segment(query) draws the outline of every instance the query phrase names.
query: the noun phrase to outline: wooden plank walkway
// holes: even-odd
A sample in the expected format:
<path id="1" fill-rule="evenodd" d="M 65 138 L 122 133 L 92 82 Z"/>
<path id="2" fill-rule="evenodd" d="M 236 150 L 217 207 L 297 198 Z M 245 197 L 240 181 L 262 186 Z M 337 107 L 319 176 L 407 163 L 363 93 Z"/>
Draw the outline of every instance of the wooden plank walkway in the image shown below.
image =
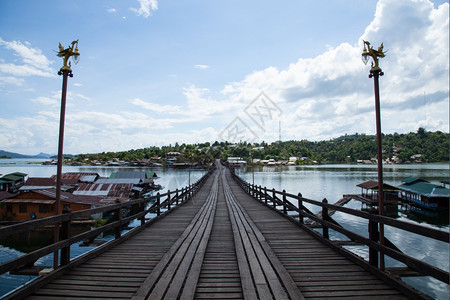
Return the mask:
<path id="1" fill-rule="evenodd" d="M 228 170 L 219 165 L 217 169 L 194 198 L 144 230 L 110 250 L 69 271 L 33 293 L 29 299 L 229 299 L 258 299 L 351 298 L 406 299 L 400 293 L 364 269 L 325 246 L 287 219 L 247 195 L 232 179 Z"/>

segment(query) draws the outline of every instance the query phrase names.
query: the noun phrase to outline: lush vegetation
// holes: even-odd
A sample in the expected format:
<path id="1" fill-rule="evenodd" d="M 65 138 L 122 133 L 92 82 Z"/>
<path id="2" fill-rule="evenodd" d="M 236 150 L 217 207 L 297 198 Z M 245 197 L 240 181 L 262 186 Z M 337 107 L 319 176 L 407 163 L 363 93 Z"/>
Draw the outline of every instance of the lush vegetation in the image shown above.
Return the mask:
<path id="1" fill-rule="evenodd" d="M 306 164 L 311 163 L 355 163 L 361 160 L 371 160 L 376 157 L 377 149 L 375 135 L 356 134 L 346 135 L 331 140 L 314 142 L 305 140 L 297 141 L 276 142 L 269 144 L 264 142 L 251 144 L 246 142 L 236 144 L 225 142 L 204 143 L 192 145 L 178 144 L 160 147 L 151 147 L 120 152 L 106 152 L 95 154 L 81 154 L 74 159 L 80 162 L 88 160 L 107 161 L 117 160 L 130 161 L 159 158 L 162 162 L 169 152 L 177 152 L 181 153 L 177 160 L 179 162 L 192 161 L 200 163 L 208 163 L 217 158 L 238 157 L 249 160 L 251 155 L 256 159 L 265 160 L 263 159 L 287 160 L 291 157 L 299 157 L 298 163 Z M 383 135 L 383 158 L 395 163 L 420 162 L 442 162 L 449 161 L 450 134 L 441 132 L 428 132 L 420 127 L 416 133 L 400 134 L 396 133 Z"/>

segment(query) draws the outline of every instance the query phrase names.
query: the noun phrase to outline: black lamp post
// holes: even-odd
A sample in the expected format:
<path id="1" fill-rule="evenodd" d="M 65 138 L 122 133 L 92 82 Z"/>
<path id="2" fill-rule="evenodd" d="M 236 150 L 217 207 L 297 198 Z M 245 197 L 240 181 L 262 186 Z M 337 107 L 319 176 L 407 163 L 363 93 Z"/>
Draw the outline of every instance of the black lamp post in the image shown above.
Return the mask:
<path id="1" fill-rule="evenodd" d="M 254 152 L 252 151 L 250 152 L 251 156 L 251 160 L 252 176 L 252 183 L 254 187 Z"/>
<path id="2" fill-rule="evenodd" d="M 379 77 L 384 75 L 384 74 L 378 64 L 378 57 L 384 57 L 385 55 L 383 51 L 383 42 L 377 50 L 373 49 L 368 41 L 363 41 L 364 45 L 364 49 L 362 55 L 362 60 L 366 65 L 370 56 L 372 59 L 372 67 L 370 71 L 369 78 L 374 78 L 375 107 L 376 117 L 377 152 L 377 160 L 378 182 L 378 195 L 379 215 L 384 215 L 384 200 L 383 181 L 382 158 L 381 116 L 380 109 L 379 84 Z M 384 227 L 381 222 L 379 225 L 379 238 L 380 244 L 384 245 Z M 380 251 L 380 269 L 384 271 L 385 267 L 384 256 Z"/>
<path id="3" fill-rule="evenodd" d="M 80 54 L 78 51 L 78 40 L 72 42 L 70 46 L 66 50 L 59 42 L 59 52 L 56 56 L 63 57 L 63 66 L 57 74 L 63 76 L 62 92 L 61 101 L 60 124 L 59 135 L 58 154 L 57 171 L 56 192 L 56 196 L 55 215 L 60 214 L 61 210 L 60 204 L 61 196 L 61 181 L 62 173 L 63 151 L 64 128 L 65 118 L 66 101 L 67 85 L 68 77 L 73 77 L 71 67 L 71 63 L 68 61 L 71 56 L 73 61 L 76 65 L 79 61 Z M 54 228 L 54 242 L 59 242 L 59 224 L 57 223 Z M 58 266 L 58 249 L 54 253 L 54 259 L 53 264 L 55 270 Z"/>

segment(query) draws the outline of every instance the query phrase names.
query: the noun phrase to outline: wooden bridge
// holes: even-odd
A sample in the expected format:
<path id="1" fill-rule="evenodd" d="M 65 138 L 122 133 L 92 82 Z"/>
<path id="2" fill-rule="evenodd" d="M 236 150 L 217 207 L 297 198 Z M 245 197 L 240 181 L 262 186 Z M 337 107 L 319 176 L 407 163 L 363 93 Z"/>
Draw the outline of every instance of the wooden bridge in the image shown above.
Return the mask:
<path id="1" fill-rule="evenodd" d="M 34 262 L 38 258 L 61 248 L 61 264 L 57 269 L 14 292 L 6 295 L 4 299 L 72 299 L 77 298 L 104 299 L 269 299 L 342 298 L 346 297 L 387 299 L 430 298 L 402 282 L 400 276 L 402 271 L 413 275 L 432 276 L 448 283 L 448 273 L 378 243 L 376 238 L 368 239 L 348 232 L 326 215 L 329 208 L 349 213 L 349 209 L 315 201 L 323 209 L 321 218 L 317 217 L 304 206 L 304 202 L 315 202 L 302 197 L 256 187 L 238 179 L 229 169 L 217 164 L 216 168 L 198 182 L 186 189 L 157 196 L 156 203 L 148 209 L 144 208 L 142 200 L 136 200 L 130 204 L 139 208 L 137 213 L 130 217 L 122 216 L 123 203 L 114 205 L 107 209 L 115 213 L 114 221 L 104 227 L 76 236 L 62 235 L 62 241 L 0 265 L 0 271 L 3 273 Z M 98 212 L 106 212 L 105 207 L 85 212 L 77 212 L 0 229 L 0 237 L 39 226 L 61 223 L 63 229 L 69 225 L 72 219 Z M 70 259 L 70 245 L 80 240 L 93 239 L 102 231 L 115 228 L 116 238 L 92 251 L 74 259 Z M 417 233 L 426 231 L 419 226 L 402 224 L 398 221 L 361 212 L 351 212 L 367 219 L 371 229 L 374 221 Z M 390 256 L 406 264 L 404 268 L 380 270 L 377 265 L 379 252 Z M 351 244 L 366 244 L 371 254 L 370 261 L 366 261 L 341 246 Z M 350 237 L 350 241 L 331 241 L 327 232 L 330 228 L 344 233 Z M 142 225 L 125 234 L 121 235 L 121 229 L 130 219 L 140 219 Z M 438 231 L 427 231 L 426 235 L 448 243 L 449 233 Z M 310 228 L 303 223 L 306 217 L 323 225 L 322 233 Z M 290 196 L 298 201 L 297 206 L 289 201 Z M 155 218 L 148 219 L 148 213 L 156 214 Z"/>

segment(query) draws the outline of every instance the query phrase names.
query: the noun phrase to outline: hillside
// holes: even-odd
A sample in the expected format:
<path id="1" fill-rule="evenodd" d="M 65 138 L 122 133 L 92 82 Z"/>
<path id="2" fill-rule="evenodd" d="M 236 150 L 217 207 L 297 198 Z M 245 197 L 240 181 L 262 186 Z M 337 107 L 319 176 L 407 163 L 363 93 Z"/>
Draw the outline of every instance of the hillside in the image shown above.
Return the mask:
<path id="1" fill-rule="evenodd" d="M 40 153 L 36 155 L 25 155 L 17 153 L 0 150 L 0 157 L 3 158 L 36 158 L 49 159 L 52 155 L 44 153 Z"/>
<path id="2" fill-rule="evenodd" d="M 246 142 L 241 142 L 237 144 L 228 142 L 222 142 L 191 144 L 178 144 L 159 147 L 154 146 L 141 149 L 135 149 L 119 152 L 106 152 L 94 154 L 80 154 L 74 159 L 81 163 L 86 160 L 109 161 L 113 160 L 130 161 L 157 158 L 165 158 L 169 152 L 179 152 L 178 161 L 210 162 L 217 158 L 240 157 L 249 161 L 252 152 L 254 159 L 264 159 L 287 160 L 291 157 L 299 157 L 298 163 L 355 163 L 361 161 L 373 161 L 377 152 L 375 135 L 357 134 L 347 135 L 326 141 L 288 141 L 276 142 L 269 144 L 264 142 L 251 144 Z M 450 134 L 441 132 L 428 132 L 420 127 L 417 132 L 402 134 L 395 133 L 383 135 L 383 159 L 392 163 L 428 163 L 449 161 Z"/>

